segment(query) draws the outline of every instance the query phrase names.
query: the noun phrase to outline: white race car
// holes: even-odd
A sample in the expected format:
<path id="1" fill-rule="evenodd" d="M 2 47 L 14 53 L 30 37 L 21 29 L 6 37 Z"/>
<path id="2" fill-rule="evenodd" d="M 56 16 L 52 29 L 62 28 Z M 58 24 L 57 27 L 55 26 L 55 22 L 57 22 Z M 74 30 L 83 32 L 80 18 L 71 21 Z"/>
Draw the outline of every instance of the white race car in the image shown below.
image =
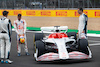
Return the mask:
<path id="1" fill-rule="evenodd" d="M 35 46 L 34 51 L 34 57 L 36 61 L 49 61 L 60 60 L 75 59 L 88 59 L 92 58 L 92 54 L 89 47 L 88 42 L 88 40 L 84 37 L 81 39 L 77 39 L 77 34 L 74 32 L 67 32 L 68 28 L 67 26 L 56 26 L 52 27 L 41 27 L 41 29 L 42 33 L 36 33 L 34 39 L 34 48 Z M 45 31 L 49 31 L 49 32 L 51 31 L 54 32 L 48 35 L 44 35 L 43 31 L 44 32 Z M 62 30 L 65 30 L 65 32 L 62 32 Z"/>

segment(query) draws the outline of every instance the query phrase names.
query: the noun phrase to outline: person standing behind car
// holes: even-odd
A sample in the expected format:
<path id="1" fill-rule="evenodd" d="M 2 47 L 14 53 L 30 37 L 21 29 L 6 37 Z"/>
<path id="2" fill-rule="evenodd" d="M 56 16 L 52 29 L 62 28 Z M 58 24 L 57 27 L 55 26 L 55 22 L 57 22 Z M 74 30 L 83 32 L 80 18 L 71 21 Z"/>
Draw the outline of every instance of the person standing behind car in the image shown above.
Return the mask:
<path id="1" fill-rule="evenodd" d="M 0 44 L 1 50 L 0 49 L 1 53 L 1 63 L 10 63 L 10 64 L 14 61 L 10 61 L 9 58 L 10 51 L 11 45 L 11 39 L 12 27 L 11 22 L 8 18 L 7 20 L 8 12 L 9 11 L 3 11 L 3 16 L 0 20 L 0 42 L 1 40 Z"/>
<path id="2" fill-rule="evenodd" d="M 87 25 L 88 19 L 87 15 L 83 13 L 83 8 L 78 8 L 78 13 L 80 14 L 79 19 L 78 34 L 78 35 L 80 39 L 83 34 L 87 39 Z"/>
<path id="3" fill-rule="evenodd" d="M 16 31 L 17 35 L 17 48 L 18 56 L 21 56 L 20 52 L 21 54 L 21 43 L 20 45 L 19 40 L 20 36 L 24 36 L 25 38 L 25 42 L 24 47 L 27 57 L 29 55 L 28 50 L 26 37 L 26 21 L 20 18 L 23 16 L 20 14 L 18 14 L 17 18 L 19 18 L 15 21 L 14 22 L 14 27 Z"/>

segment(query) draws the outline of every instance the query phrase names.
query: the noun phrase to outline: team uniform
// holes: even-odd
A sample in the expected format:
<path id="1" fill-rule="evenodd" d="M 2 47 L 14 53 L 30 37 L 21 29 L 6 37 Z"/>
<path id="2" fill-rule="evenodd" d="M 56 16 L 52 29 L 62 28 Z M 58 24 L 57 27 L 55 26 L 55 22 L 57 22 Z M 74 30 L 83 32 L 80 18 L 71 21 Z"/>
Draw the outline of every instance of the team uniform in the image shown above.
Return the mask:
<path id="1" fill-rule="evenodd" d="M 14 27 L 16 31 L 17 35 L 17 52 L 20 53 L 21 53 L 21 43 L 20 45 L 19 40 L 20 36 L 18 35 L 23 35 L 24 33 L 25 41 L 24 48 L 26 53 L 28 53 L 28 50 L 26 37 L 26 21 L 21 19 L 20 21 L 18 20 L 14 21 Z"/>
<path id="2" fill-rule="evenodd" d="M 84 12 L 81 16 L 80 14 L 79 20 L 79 24 L 78 28 L 79 38 L 81 38 L 81 36 L 83 33 L 82 34 L 83 30 L 85 35 L 87 38 L 87 24 L 88 18 L 86 14 L 85 16 Z"/>
<path id="3" fill-rule="evenodd" d="M 0 47 L 1 55 L 1 59 L 5 59 L 3 58 L 8 59 L 9 59 L 10 50 L 11 46 L 11 38 L 12 28 L 11 21 L 5 17 L 4 17 L 0 19 L 0 45 L 1 49 Z"/>

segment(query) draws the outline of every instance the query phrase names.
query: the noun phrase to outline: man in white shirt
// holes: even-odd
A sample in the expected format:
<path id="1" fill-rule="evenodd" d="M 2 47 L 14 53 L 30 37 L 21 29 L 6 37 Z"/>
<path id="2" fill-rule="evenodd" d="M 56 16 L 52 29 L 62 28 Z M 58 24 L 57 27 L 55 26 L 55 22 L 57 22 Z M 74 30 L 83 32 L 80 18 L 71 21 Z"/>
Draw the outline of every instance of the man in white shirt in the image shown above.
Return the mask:
<path id="1" fill-rule="evenodd" d="M 20 36 L 24 36 L 25 37 L 25 41 L 24 48 L 27 56 L 28 54 L 29 56 L 28 50 L 26 37 L 26 21 L 20 18 L 23 16 L 20 14 L 18 14 L 18 19 L 14 21 L 14 27 L 16 31 L 17 35 L 17 48 L 18 56 L 22 55 L 20 54 L 21 52 L 21 44 L 19 42 Z"/>
<path id="2" fill-rule="evenodd" d="M 87 14 L 86 16 L 83 12 L 83 8 L 78 8 L 78 13 L 80 14 L 79 21 L 79 22 L 78 30 L 79 40 L 84 33 L 85 38 L 86 36 L 87 38 L 87 23 L 88 19 Z"/>
<path id="3" fill-rule="evenodd" d="M 11 45 L 11 39 L 12 27 L 11 22 L 8 18 L 7 20 L 8 12 L 9 11 L 3 11 L 3 16 L 0 20 L 0 44 L 1 50 L 0 48 L 1 54 L 1 63 L 10 63 L 10 64 L 14 61 L 10 61 L 9 58 Z"/>

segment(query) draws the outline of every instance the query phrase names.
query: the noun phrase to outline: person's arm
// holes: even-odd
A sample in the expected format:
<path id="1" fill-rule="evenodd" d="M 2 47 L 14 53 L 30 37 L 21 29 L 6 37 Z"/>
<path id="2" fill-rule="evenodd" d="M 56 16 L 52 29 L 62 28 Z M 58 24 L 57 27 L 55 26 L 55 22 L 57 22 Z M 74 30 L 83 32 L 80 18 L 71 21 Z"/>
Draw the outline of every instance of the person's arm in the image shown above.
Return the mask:
<path id="1" fill-rule="evenodd" d="M 17 27 L 17 24 L 14 20 L 14 28 L 17 34 L 19 34 Z"/>
<path id="2" fill-rule="evenodd" d="M 8 20 L 8 33 L 10 40 L 11 43 L 11 39 L 12 29 L 12 25 L 10 20 Z"/>
<path id="3" fill-rule="evenodd" d="M 84 33 L 85 21 L 85 17 L 83 17 L 82 20 L 83 25 L 82 26 L 82 33 Z"/>
<path id="4" fill-rule="evenodd" d="M 12 27 L 11 20 L 9 20 L 8 28 L 9 32 L 9 36 L 11 37 L 12 31 Z"/>
<path id="5" fill-rule="evenodd" d="M 24 19 L 24 35 L 26 32 L 26 21 Z"/>
<path id="6" fill-rule="evenodd" d="M 85 17 L 83 17 L 85 16 L 81 17 L 79 28 L 79 33 L 84 33 L 85 21 Z"/>
<path id="7" fill-rule="evenodd" d="M 84 29 L 83 29 L 86 34 L 87 27 L 87 23 L 88 19 L 87 15 L 85 15 L 84 24 Z"/>

